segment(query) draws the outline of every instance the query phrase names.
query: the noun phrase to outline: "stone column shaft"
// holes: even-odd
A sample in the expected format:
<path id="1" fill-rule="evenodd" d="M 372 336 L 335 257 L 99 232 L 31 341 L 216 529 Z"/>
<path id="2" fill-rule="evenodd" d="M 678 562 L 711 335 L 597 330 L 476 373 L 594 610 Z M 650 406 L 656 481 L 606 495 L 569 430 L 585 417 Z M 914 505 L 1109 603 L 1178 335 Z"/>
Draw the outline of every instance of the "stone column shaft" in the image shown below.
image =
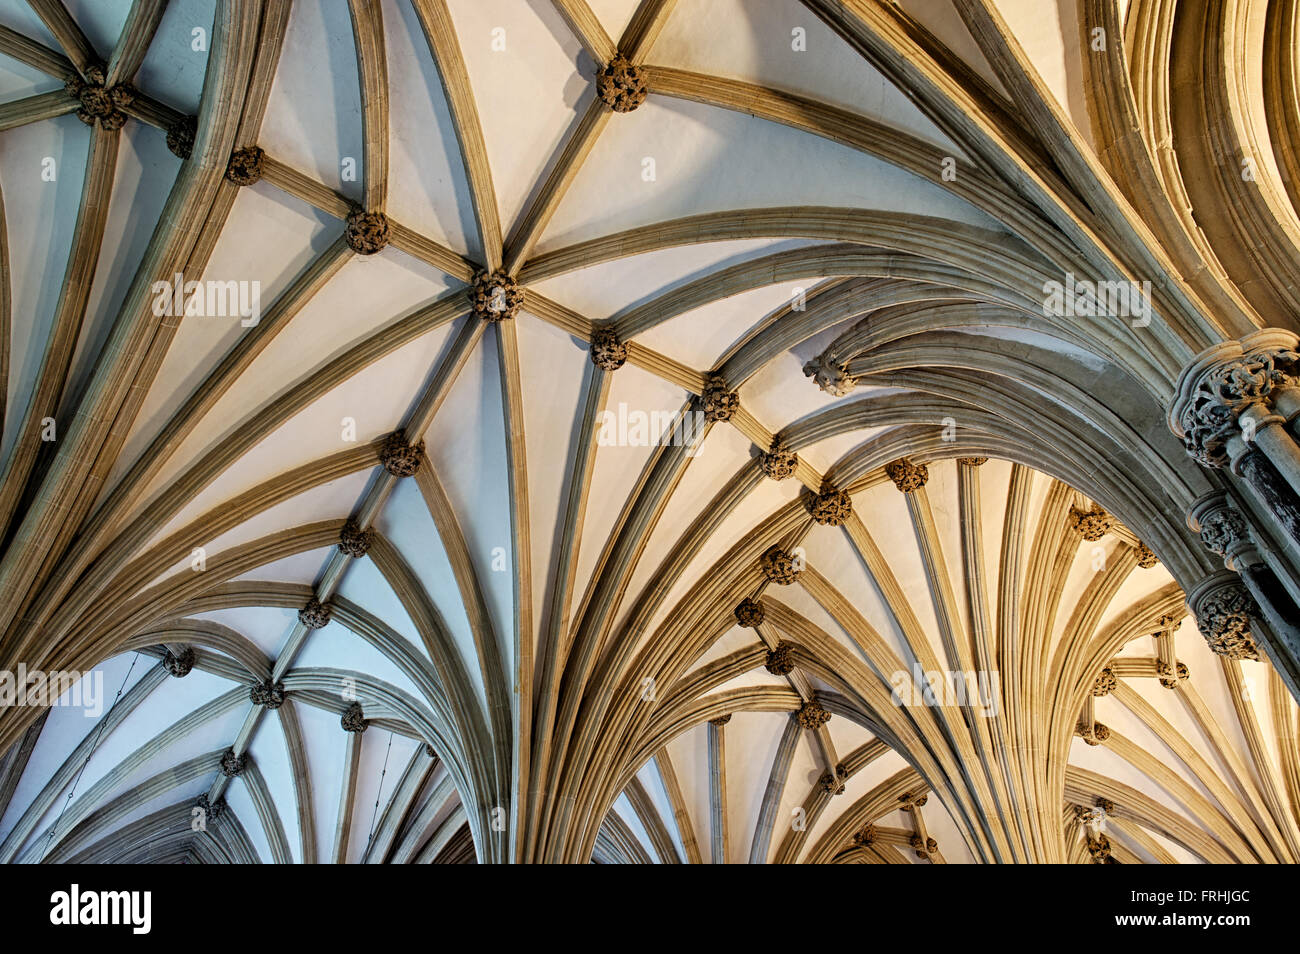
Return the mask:
<path id="1" fill-rule="evenodd" d="M 1255 631 L 1260 638 L 1258 643 L 1294 698 L 1300 702 L 1300 616 L 1296 612 L 1295 603 L 1281 585 L 1273 571 L 1265 564 L 1258 564 L 1240 569 L 1240 576 L 1258 605 L 1261 615 L 1255 618 Z"/>
<path id="2" fill-rule="evenodd" d="M 1295 437 L 1285 426 L 1285 419 L 1279 414 L 1267 413 L 1261 405 L 1254 405 L 1242 413 L 1240 420 L 1244 436 L 1253 434 L 1253 442 L 1272 464 L 1291 489 L 1290 499 L 1294 504 L 1300 494 L 1300 448 Z"/>

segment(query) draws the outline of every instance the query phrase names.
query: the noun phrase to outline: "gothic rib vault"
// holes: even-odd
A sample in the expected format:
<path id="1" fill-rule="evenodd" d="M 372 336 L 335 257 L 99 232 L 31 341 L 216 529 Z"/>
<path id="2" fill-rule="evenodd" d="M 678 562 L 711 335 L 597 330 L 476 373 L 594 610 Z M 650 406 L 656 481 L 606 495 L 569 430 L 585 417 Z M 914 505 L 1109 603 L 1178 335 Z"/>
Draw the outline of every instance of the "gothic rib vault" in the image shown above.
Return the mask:
<path id="1" fill-rule="evenodd" d="M 4 0 L 0 5 L 0 395 L 4 396 L 0 484 L 0 669 L 102 673 L 103 710 L 12 705 L 0 710 L 0 858 L 6 861 L 364 862 L 1294 862 L 1300 858 L 1297 428 L 1297 0 L 1093 0 L 1047 5 L 1025 0 L 323 0 Z M 154 289 L 176 277 L 260 285 L 260 314 L 169 314 Z M 1071 280 L 1151 283 L 1145 315 L 1054 314 L 1046 286 Z M 909 700 L 915 672 L 971 673 L 967 697 Z"/>

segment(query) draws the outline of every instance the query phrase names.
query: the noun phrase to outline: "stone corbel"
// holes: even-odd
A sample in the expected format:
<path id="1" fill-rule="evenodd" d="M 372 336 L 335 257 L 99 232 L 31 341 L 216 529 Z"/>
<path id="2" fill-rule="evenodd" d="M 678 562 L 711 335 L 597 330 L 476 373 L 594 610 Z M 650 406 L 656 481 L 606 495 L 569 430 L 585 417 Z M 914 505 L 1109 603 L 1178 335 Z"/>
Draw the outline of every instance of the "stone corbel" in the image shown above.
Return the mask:
<path id="1" fill-rule="evenodd" d="M 1300 450 L 1293 427 L 1300 409 L 1300 337 L 1283 329 L 1272 328 L 1256 331 L 1238 340 L 1219 343 L 1200 353 L 1181 373 L 1168 417 L 1170 429 L 1182 439 L 1189 454 L 1211 469 L 1229 467 L 1237 474 L 1239 460 L 1255 443 L 1290 485 L 1293 493 L 1300 494 Z"/>
<path id="2" fill-rule="evenodd" d="M 1230 503 L 1226 494 L 1219 490 L 1198 498 L 1193 504 L 1188 516 L 1188 527 L 1199 534 L 1204 546 L 1222 558 L 1225 569 L 1236 572 L 1243 568 L 1264 562 L 1251 533 L 1249 523 L 1245 516 Z"/>
<path id="3" fill-rule="evenodd" d="M 1258 608 L 1248 589 L 1237 575 L 1225 570 L 1206 578 L 1188 594 L 1187 603 L 1197 621 L 1198 627 L 1212 651 L 1230 658 L 1254 660 L 1259 658 L 1252 628 L 1252 617 L 1258 616 Z"/>
<path id="4" fill-rule="evenodd" d="M 846 366 L 826 351 L 805 364 L 802 369 L 805 376 L 812 378 L 822 391 L 835 397 L 842 397 L 852 392 L 858 383 L 857 379 L 848 373 Z"/>

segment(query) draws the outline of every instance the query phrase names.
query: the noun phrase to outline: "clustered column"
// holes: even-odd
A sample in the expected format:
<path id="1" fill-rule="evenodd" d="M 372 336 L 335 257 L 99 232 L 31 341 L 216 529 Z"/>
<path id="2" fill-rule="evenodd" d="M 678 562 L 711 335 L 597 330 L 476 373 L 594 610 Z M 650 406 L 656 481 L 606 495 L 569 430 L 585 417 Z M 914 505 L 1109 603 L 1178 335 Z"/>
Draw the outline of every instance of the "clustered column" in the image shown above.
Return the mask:
<path id="1" fill-rule="evenodd" d="M 1209 549 L 1223 558 L 1225 570 L 1204 580 L 1188 593 L 1188 602 L 1207 641 L 1216 652 L 1235 658 L 1257 658 L 1257 645 L 1266 651 L 1293 692 L 1300 695 L 1300 434 L 1300 336 L 1282 329 L 1263 329 L 1237 340 L 1220 343 L 1199 354 L 1181 373 L 1168 419 L 1172 431 L 1181 438 L 1189 454 L 1205 467 L 1223 472 L 1231 485 L 1240 487 L 1241 501 L 1234 501 L 1226 491 L 1209 494 L 1195 501 L 1187 520 Z"/>

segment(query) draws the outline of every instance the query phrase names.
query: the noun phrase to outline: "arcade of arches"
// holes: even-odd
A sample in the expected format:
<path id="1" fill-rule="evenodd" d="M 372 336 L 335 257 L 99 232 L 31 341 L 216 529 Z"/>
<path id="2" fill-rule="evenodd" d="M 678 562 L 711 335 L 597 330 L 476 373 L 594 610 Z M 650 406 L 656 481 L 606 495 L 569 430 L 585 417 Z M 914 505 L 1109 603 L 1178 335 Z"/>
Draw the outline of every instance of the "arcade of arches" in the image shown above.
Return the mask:
<path id="1" fill-rule="evenodd" d="M 1300 861 L 1300 0 L 0 0 L 0 858 L 8 862 L 1274 863 Z"/>

